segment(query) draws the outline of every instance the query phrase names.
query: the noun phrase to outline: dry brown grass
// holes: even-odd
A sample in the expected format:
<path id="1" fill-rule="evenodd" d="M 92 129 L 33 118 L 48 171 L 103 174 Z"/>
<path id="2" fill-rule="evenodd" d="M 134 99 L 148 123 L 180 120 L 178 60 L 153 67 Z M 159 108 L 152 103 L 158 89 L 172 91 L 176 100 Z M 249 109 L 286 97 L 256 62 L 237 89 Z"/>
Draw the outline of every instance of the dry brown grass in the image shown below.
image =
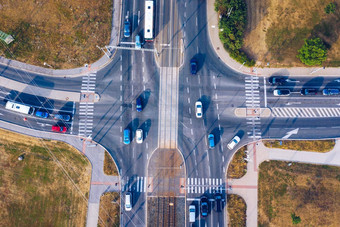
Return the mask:
<path id="1" fill-rule="evenodd" d="M 297 52 L 302 46 L 306 37 L 317 36 L 323 39 L 330 47 L 327 60 L 324 64 L 326 66 L 335 66 L 340 64 L 340 41 L 339 37 L 340 31 L 340 0 L 255 0 L 246 0 L 248 11 L 248 26 L 245 35 L 245 51 L 257 61 L 257 65 L 264 67 L 269 62 L 271 67 L 304 66 L 296 56 L 299 53 Z M 337 13 L 328 16 L 324 11 L 325 6 L 331 2 L 336 2 L 338 6 Z"/>
<path id="2" fill-rule="evenodd" d="M 0 21 L 0 30 L 12 35 L 16 40 L 7 47 L 1 43 L 0 46 L 0 54 L 9 58 L 36 65 L 41 66 L 46 62 L 56 68 L 72 68 L 82 66 L 86 63 L 91 63 L 95 61 L 104 54 L 95 45 L 103 46 L 109 43 L 110 38 L 112 15 L 112 0 L 102 0 L 98 1 L 86 0 L 81 0 L 29 1 L 23 0 L 9 1 L 1 0 L 0 5 L 1 14 Z"/>
<path id="3" fill-rule="evenodd" d="M 101 196 L 100 205 L 99 215 L 98 226 L 102 226 L 104 227 L 109 226 L 111 227 L 120 225 L 120 194 L 116 192 L 109 192 Z"/>
<path id="4" fill-rule="evenodd" d="M 246 158 L 245 150 L 247 149 L 247 146 L 244 146 L 238 150 L 233 157 L 233 158 L 229 165 L 227 173 L 227 177 L 230 178 L 238 179 L 242 177 L 246 174 L 247 170 L 247 162 L 243 159 Z"/>
<path id="5" fill-rule="evenodd" d="M 3 130 L 0 130 L 0 215 L 0 226 L 84 226 L 86 220 L 87 200 L 82 197 L 83 194 L 87 199 L 90 185 L 91 166 L 87 159 L 78 151 L 66 144 L 55 141 L 41 140 L 27 136 Z M 78 190 L 74 186 L 58 164 L 57 165 L 56 158 L 77 186 Z M 18 161 L 18 155 L 24 155 L 24 160 Z"/>
<path id="6" fill-rule="evenodd" d="M 259 216 L 258 218 L 259 226 L 294 226 L 292 220 L 291 214 L 295 213 L 295 215 L 301 218 L 300 226 L 337 226 L 340 222 L 339 207 L 340 209 L 340 167 L 335 167 L 294 163 L 289 167 L 287 162 L 271 161 L 269 162 L 263 162 L 260 166 L 258 195 L 259 203 L 258 210 Z"/>
<path id="7" fill-rule="evenodd" d="M 334 148 L 335 144 L 335 140 L 282 140 L 282 145 L 280 145 L 280 141 L 276 140 L 265 140 L 267 141 L 263 141 L 263 142 L 266 147 L 273 148 L 289 149 L 290 150 L 305 151 L 318 152 L 322 153 L 331 151 Z"/>
<path id="8" fill-rule="evenodd" d="M 113 160 L 109 153 L 106 151 L 105 150 L 104 163 L 104 172 L 107 176 L 108 175 L 118 176 L 118 171 L 116 165 Z"/>
<path id="9" fill-rule="evenodd" d="M 229 223 L 228 227 L 229 226 L 233 227 L 236 226 L 240 227 L 242 226 L 246 226 L 246 204 L 242 197 L 239 196 L 234 194 L 230 194 L 228 195 L 227 196 L 227 202 L 228 206 L 227 206 Z"/>

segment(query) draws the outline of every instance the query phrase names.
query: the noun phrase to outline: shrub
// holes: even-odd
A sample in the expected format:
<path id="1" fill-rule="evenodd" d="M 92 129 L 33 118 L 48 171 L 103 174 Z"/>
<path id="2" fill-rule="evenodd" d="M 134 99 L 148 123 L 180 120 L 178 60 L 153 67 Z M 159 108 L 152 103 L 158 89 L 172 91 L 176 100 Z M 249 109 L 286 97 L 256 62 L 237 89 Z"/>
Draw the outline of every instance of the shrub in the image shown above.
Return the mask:
<path id="1" fill-rule="evenodd" d="M 324 9 L 327 14 L 330 14 L 335 12 L 336 8 L 336 7 L 335 3 L 331 2 L 333 3 L 329 3 Z"/>
<path id="2" fill-rule="evenodd" d="M 247 9 L 246 4 L 244 0 L 216 0 L 215 5 L 215 10 L 219 13 L 221 18 L 219 22 L 219 28 L 221 29 L 219 35 L 220 39 L 224 46 L 224 47 L 229 53 L 231 57 L 240 63 L 244 64 L 247 66 L 253 66 L 255 63 L 255 61 L 249 58 L 244 52 L 240 50 L 243 45 L 243 37 L 247 22 Z"/>
<path id="3" fill-rule="evenodd" d="M 301 222 L 301 218 L 300 217 L 295 215 L 295 213 L 292 213 L 291 216 L 293 224 L 297 224 Z"/>
<path id="4" fill-rule="evenodd" d="M 305 42 L 301 49 L 298 52 L 300 53 L 296 56 L 301 60 L 301 62 L 309 66 L 316 65 L 321 65 L 323 61 L 325 61 L 327 57 L 327 51 L 326 47 L 323 42 L 320 38 L 315 38 L 313 39 L 305 39 Z"/>

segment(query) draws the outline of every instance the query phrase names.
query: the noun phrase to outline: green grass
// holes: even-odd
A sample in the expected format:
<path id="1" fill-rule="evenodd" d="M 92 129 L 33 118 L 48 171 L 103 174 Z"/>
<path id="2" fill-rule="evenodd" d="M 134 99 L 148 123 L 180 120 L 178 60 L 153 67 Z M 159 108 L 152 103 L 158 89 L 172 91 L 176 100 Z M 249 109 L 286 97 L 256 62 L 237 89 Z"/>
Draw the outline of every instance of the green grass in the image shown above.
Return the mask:
<path id="1" fill-rule="evenodd" d="M 333 140 L 282 140 L 282 145 L 280 145 L 280 141 L 278 140 L 265 140 L 267 141 L 263 141 L 263 142 L 266 147 L 273 148 L 277 148 L 293 150 L 301 151 L 322 152 L 327 152 L 333 149 L 335 145 L 335 141 Z"/>
<path id="2" fill-rule="evenodd" d="M 247 146 L 244 146 L 238 150 L 233 157 L 233 158 L 228 167 L 227 176 L 229 178 L 239 179 L 245 175 L 247 171 L 247 162 L 243 159 L 246 158 L 245 150 L 247 149 Z"/>

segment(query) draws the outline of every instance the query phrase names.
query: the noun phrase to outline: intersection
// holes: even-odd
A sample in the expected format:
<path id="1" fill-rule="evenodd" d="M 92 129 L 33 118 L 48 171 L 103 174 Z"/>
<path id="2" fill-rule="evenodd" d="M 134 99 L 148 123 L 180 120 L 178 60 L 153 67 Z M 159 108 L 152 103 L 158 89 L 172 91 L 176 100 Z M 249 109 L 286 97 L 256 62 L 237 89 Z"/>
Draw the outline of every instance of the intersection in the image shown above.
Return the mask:
<path id="1" fill-rule="evenodd" d="M 67 134 L 77 135 L 74 140 L 87 139 L 99 144 L 109 152 L 115 161 L 119 170 L 121 196 L 129 190 L 133 195 L 133 206 L 131 211 L 127 212 L 122 207 L 121 226 L 146 226 L 148 197 L 157 194 L 156 182 L 160 180 L 150 168 L 150 163 L 165 159 L 161 155 L 157 156 L 157 152 L 168 152 L 174 148 L 180 157 L 174 165 L 166 168 L 179 168 L 183 171 L 177 177 L 172 189 L 166 182 L 169 191 L 186 200 L 185 207 L 180 208 L 186 213 L 189 205 L 193 204 L 199 209 L 200 198 L 204 195 L 209 199 L 210 207 L 213 207 L 214 193 L 219 192 L 225 196 L 227 190 L 226 173 L 228 164 L 236 150 L 242 146 L 263 139 L 281 139 L 288 135 L 292 139 L 319 139 L 339 137 L 340 97 L 324 97 L 320 92 L 315 96 L 300 96 L 300 89 L 310 87 L 320 90 L 326 87 L 336 88 L 340 86 L 335 77 L 313 76 L 309 75 L 289 76 L 290 81 L 279 87 L 290 89 L 291 95 L 287 97 L 277 97 L 272 94 L 276 86 L 269 85 L 268 78 L 273 75 L 288 76 L 286 71 L 260 75 L 260 70 L 246 74 L 228 67 L 217 54 L 211 42 L 208 31 L 207 1 L 157 1 L 155 12 L 155 39 L 153 43 L 146 43 L 144 48 L 156 48 L 157 53 L 144 51 L 117 49 L 104 67 L 80 75 L 55 77 L 18 69 L 0 64 L 1 76 L 31 87 L 19 93 L 1 83 L 1 92 L 4 100 L 14 100 L 51 110 L 53 112 L 62 111 L 72 113 L 73 118 L 71 122 L 66 124 L 68 128 Z M 121 28 L 127 15 L 131 19 L 132 33 L 131 38 L 125 38 L 121 29 L 120 34 L 121 42 L 133 42 L 136 35 L 141 33 L 143 29 L 144 1 L 123 1 L 120 22 Z M 29 115 L 28 122 L 22 120 L 23 116 L 7 111 L 2 104 L 0 111 L 0 119 L 13 124 L 43 131 L 50 131 L 50 127 L 54 122 L 50 119 L 39 119 Z M 60 100 L 49 94 L 41 98 L 38 92 L 39 86 L 46 89 L 84 94 L 98 94 L 98 100 Z M 207 217 L 203 218 L 197 212 L 196 217 L 196 226 L 226 226 L 225 206 L 223 212 L 217 212 L 211 209 Z M 270 114 L 266 116 L 255 114 L 242 117 L 234 113 L 237 108 L 251 109 L 270 108 Z M 201 101 L 203 106 L 203 118 L 195 118 L 195 101 Z M 128 128 L 132 131 L 132 142 L 128 145 L 123 144 L 123 131 Z M 236 134 L 242 139 L 232 151 L 227 148 L 227 144 Z M 190 61 L 193 57 L 198 60 L 198 71 L 196 75 L 190 74 Z M 137 129 L 143 129 L 144 140 L 142 144 L 137 144 L 134 138 Z M 216 147 L 209 150 L 208 134 L 214 134 Z M 140 113 L 136 111 L 136 98 L 142 98 L 143 109 Z M 189 226 L 188 217 L 185 224 Z"/>

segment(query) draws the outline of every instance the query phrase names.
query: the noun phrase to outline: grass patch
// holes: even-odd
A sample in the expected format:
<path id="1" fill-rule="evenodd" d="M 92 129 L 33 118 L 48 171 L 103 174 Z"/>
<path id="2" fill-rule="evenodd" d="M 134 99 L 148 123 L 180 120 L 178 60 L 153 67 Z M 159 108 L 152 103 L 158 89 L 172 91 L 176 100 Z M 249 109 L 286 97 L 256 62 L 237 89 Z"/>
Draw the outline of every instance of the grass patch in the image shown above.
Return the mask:
<path id="1" fill-rule="evenodd" d="M 227 177 L 230 178 L 238 179 L 242 177 L 246 174 L 247 170 L 247 162 L 243 159 L 246 158 L 246 154 L 245 152 L 247 148 L 247 146 L 243 146 L 237 151 L 233 157 L 233 158 L 229 165 L 227 173 Z"/>
<path id="2" fill-rule="evenodd" d="M 288 167 L 288 162 L 272 161 L 264 162 L 260 165 L 259 177 L 258 200 L 259 226 L 291 226 L 300 222 L 302 226 L 336 226 L 340 221 L 339 212 L 340 200 L 338 199 L 340 195 L 340 183 L 337 177 L 340 171 L 339 167 L 315 165 L 295 163 Z"/>
<path id="3" fill-rule="evenodd" d="M 262 67 L 291 67 L 298 66 L 307 67 L 297 58 L 298 50 L 304 45 L 304 39 L 319 38 L 323 41 L 328 49 L 326 61 L 321 65 L 326 66 L 339 66 L 340 56 L 340 49 L 339 51 L 340 41 L 339 37 L 340 31 L 340 0 L 335 1 L 337 6 L 334 13 L 326 14 L 325 7 L 335 0 L 259 0 L 255 1 L 249 0 L 245 0 L 247 3 L 248 25 L 245 31 L 244 42 L 244 50 L 254 59 L 256 59 L 256 65 Z"/>
<path id="4" fill-rule="evenodd" d="M 100 203 L 99 217 L 98 226 L 106 227 L 107 226 L 120 226 L 120 194 L 116 192 L 109 192 L 101 196 Z"/>
<path id="5" fill-rule="evenodd" d="M 90 187 L 91 165 L 84 156 L 75 149 L 68 145 L 60 142 L 43 140 L 15 133 L 0 129 L 0 199 L 0 226 L 85 226 L 87 207 L 87 202 L 82 195 L 87 196 Z M 72 179 L 78 188 L 77 190 L 58 164 L 57 159 L 64 169 Z M 19 155 L 24 155 L 23 161 L 18 160 Z"/>
<path id="6" fill-rule="evenodd" d="M 267 141 L 263 141 L 263 142 L 266 147 L 273 148 L 277 148 L 293 150 L 301 151 L 320 152 L 322 153 L 331 151 L 334 148 L 335 144 L 335 140 L 282 140 L 282 145 L 280 145 L 280 141 L 278 140 L 265 140 Z"/>
<path id="7" fill-rule="evenodd" d="M 117 176 L 119 175 L 118 172 L 116 165 L 113 160 L 109 153 L 106 151 L 105 150 L 104 163 L 104 172 L 106 175 L 110 175 Z"/>
<path id="8" fill-rule="evenodd" d="M 246 204 L 242 197 L 239 196 L 234 194 L 228 194 L 227 197 L 227 205 L 228 203 L 227 209 L 229 218 L 229 226 L 237 226 L 241 227 L 242 226 L 246 226 Z"/>
<path id="9" fill-rule="evenodd" d="M 91 63 L 100 58 L 103 54 L 95 45 L 102 46 L 109 44 L 111 31 L 112 13 L 112 8 L 113 0 L 107 0 L 96 1 L 88 0 L 75 0 L 69 1 L 65 0 L 53 1 L 36 1 L 16 0 L 1 4 L 0 30 L 12 35 L 16 40 L 9 45 L 0 44 L 0 55 L 31 64 L 41 66 L 46 62 L 57 69 L 62 68 L 73 68 L 82 66 L 86 63 Z"/>

